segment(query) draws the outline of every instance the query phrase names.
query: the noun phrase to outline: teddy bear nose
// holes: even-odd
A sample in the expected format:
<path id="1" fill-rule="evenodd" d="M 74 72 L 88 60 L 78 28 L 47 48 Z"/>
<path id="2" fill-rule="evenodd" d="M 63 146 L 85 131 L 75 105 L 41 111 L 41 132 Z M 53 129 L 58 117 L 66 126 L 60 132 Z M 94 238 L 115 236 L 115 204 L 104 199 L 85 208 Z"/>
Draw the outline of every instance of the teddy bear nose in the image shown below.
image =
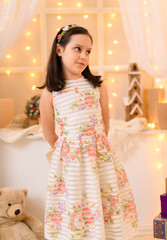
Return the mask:
<path id="1" fill-rule="evenodd" d="M 21 212 L 20 211 L 18 208 L 15 212 L 15 215 L 17 215 Z"/>

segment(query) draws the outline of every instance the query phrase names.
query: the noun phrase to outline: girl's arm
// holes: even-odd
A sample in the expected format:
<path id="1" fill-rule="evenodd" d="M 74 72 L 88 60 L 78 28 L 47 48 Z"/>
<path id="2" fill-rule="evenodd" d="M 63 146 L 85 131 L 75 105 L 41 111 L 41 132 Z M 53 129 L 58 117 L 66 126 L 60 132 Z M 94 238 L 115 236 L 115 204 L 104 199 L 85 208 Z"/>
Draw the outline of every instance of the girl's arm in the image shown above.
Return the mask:
<path id="1" fill-rule="evenodd" d="M 100 101 L 102 112 L 102 116 L 105 128 L 105 132 L 106 136 L 108 135 L 109 127 L 109 117 L 110 119 L 109 110 L 108 99 L 108 95 L 106 87 L 104 83 L 104 81 L 101 85 L 100 89 L 99 87 L 100 93 Z"/>
<path id="2" fill-rule="evenodd" d="M 54 116 L 53 99 L 52 93 L 50 93 L 46 88 L 44 89 L 43 89 L 40 100 L 40 113 L 41 121 L 43 132 L 45 138 L 51 146 L 52 147 L 54 147 L 55 142 L 57 141 L 58 137 L 55 132 L 55 125 Z"/>

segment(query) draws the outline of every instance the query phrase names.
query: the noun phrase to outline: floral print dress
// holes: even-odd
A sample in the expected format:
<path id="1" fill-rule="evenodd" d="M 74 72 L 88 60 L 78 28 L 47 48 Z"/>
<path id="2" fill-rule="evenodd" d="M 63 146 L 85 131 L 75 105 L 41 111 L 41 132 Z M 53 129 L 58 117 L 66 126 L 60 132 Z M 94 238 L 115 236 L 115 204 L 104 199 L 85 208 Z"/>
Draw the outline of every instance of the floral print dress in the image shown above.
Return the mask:
<path id="1" fill-rule="evenodd" d="M 56 126 L 58 124 L 60 132 L 59 137 L 55 144 L 50 168 L 46 203 L 45 220 L 45 238 L 51 240 L 103 240 L 107 239 L 116 240 L 124 240 L 129 239 L 136 234 L 138 221 L 137 218 L 136 208 L 133 197 L 125 171 L 122 165 L 104 132 L 104 127 L 102 119 L 101 108 L 99 100 L 100 96 L 99 87 L 95 88 L 83 77 L 76 80 L 67 80 L 64 90 L 53 92 L 53 100 Z"/>

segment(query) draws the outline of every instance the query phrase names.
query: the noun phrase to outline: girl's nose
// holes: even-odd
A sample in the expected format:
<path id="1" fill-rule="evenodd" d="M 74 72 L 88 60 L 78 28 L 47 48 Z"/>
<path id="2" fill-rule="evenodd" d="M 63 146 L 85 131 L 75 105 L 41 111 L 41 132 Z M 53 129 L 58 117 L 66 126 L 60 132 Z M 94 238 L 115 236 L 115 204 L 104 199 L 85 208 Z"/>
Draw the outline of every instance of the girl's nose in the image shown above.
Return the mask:
<path id="1" fill-rule="evenodd" d="M 85 52 L 81 52 L 81 59 L 85 59 L 86 57 L 86 53 Z"/>

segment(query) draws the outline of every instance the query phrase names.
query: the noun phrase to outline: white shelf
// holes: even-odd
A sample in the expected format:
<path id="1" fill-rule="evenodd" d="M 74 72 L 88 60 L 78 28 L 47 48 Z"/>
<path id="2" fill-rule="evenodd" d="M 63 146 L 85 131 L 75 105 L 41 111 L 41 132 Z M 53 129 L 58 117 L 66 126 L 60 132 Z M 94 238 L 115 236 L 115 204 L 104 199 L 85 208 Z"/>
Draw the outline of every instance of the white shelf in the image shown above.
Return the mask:
<path id="1" fill-rule="evenodd" d="M 142 133 L 149 134 L 161 134 L 162 133 L 167 134 L 167 129 L 155 129 L 153 130 L 146 130 L 142 131 Z"/>

